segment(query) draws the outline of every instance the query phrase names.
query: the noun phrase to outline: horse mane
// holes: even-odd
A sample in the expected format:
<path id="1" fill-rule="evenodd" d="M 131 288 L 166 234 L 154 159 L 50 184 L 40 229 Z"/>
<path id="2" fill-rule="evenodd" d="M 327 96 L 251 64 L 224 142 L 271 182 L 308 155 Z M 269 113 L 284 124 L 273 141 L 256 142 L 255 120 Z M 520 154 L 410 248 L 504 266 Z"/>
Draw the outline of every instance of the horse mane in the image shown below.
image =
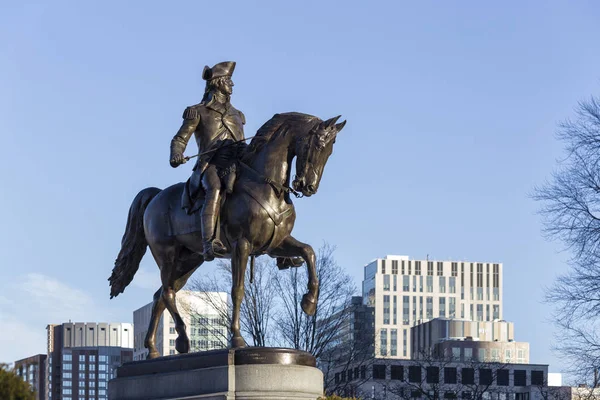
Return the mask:
<path id="1" fill-rule="evenodd" d="M 247 148 L 244 157 L 246 159 L 250 159 L 255 155 L 269 142 L 289 132 L 289 129 L 283 128 L 294 128 L 294 130 L 300 130 L 302 134 L 309 132 L 316 123 L 323 122 L 319 118 L 311 115 L 295 112 L 281 113 L 276 114 L 259 128 L 255 136 Z"/>

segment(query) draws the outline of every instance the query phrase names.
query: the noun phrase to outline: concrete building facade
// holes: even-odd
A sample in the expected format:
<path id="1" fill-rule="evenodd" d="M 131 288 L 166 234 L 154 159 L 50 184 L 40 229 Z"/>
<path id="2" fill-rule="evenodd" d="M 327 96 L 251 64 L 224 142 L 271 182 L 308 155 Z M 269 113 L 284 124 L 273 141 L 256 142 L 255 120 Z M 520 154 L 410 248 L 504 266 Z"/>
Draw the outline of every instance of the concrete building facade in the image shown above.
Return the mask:
<path id="1" fill-rule="evenodd" d="M 502 319 L 502 263 L 456 261 L 412 260 L 407 256 L 388 256 L 373 261 L 364 266 L 363 297 L 364 305 L 375 307 L 375 348 L 377 356 L 404 359 L 409 359 L 411 355 L 410 327 L 438 317 L 447 318 L 457 318 L 482 322 Z"/>
<path id="2" fill-rule="evenodd" d="M 39 354 L 34 356 L 19 360 L 14 362 L 14 369 L 17 375 L 21 377 L 26 382 L 35 390 L 37 400 L 46 400 L 46 365 L 47 355 L 43 354 Z"/>
<path id="3" fill-rule="evenodd" d="M 193 352 L 224 348 L 228 347 L 228 329 L 226 317 L 228 310 L 228 295 L 223 292 L 197 292 L 183 290 L 177 293 L 177 304 L 178 310 L 187 327 L 187 332 L 190 339 L 190 351 Z M 151 317 L 152 303 L 149 303 L 133 312 L 134 327 L 134 360 L 145 360 L 149 351 L 144 347 L 144 343 Z M 175 322 L 166 309 L 160 319 L 157 331 L 156 343 L 159 353 L 163 356 L 176 354 L 175 341 L 178 335 L 175 329 Z"/>
<path id="4" fill-rule="evenodd" d="M 522 364 L 529 363 L 529 343 L 523 342 L 515 342 L 514 337 L 514 324 L 503 320 L 489 321 L 473 321 L 457 319 L 436 318 L 411 328 L 411 340 L 412 358 L 417 359 L 433 355 L 440 358 L 464 361 L 477 360 L 483 362 L 517 363 Z"/>
<path id="5" fill-rule="evenodd" d="M 73 323 L 69 322 L 58 325 L 48 325 L 47 330 L 48 339 L 47 380 L 46 399 L 51 400 L 107 400 L 108 381 L 114 377 L 116 368 L 122 364 L 133 359 L 133 325 L 129 323 Z"/>
<path id="6" fill-rule="evenodd" d="M 548 365 L 527 364 L 480 363 L 476 361 L 467 363 L 459 362 L 406 360 L 400 359 L 375 359 L 372 364 L 342 366 L 335 373 L 334 381 L 327 387 L 328 391 L 334 390 L 338 395 L 353 396 L 364 399 L 425 399 L 429 398 L 478 400 L 550 400 L 546 395 L 547 387 Z M 553 399 L 551 400 L 571 400 L 571 399 Z"/>

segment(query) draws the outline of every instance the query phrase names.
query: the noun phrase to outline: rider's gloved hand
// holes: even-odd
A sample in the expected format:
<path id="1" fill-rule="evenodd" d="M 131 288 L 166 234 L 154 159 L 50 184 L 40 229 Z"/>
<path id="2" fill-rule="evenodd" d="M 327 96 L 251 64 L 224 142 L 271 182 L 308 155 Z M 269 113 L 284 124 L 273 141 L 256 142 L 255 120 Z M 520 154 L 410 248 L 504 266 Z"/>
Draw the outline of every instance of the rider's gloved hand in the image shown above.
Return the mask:
<path id="1" fill-rule="evenodd" d="M 173 154 L 170 160 L 170 165 L 174 168 L 178 167 L 180 165 L 185 163 L 186 161 L 184 156 L 180 153 L 175 153 L 177 154 Z"/>

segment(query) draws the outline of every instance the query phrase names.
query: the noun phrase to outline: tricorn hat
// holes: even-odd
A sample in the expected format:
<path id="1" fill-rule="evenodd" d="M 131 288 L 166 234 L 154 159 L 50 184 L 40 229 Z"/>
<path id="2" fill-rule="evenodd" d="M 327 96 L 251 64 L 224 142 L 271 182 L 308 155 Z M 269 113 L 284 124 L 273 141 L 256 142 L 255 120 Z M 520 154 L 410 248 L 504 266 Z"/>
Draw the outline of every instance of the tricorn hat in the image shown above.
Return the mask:
<path id="1" fill-rule="evenodd" d="M 212 68 L 205 66 L 202 74 L 202 78 L 207 81 L 213 79 L 226 76 L 232 76 L 233 72 L 235 68 L 236 62 L 229 61 L 227 62 L 222 62 L 217 64 Z"/>

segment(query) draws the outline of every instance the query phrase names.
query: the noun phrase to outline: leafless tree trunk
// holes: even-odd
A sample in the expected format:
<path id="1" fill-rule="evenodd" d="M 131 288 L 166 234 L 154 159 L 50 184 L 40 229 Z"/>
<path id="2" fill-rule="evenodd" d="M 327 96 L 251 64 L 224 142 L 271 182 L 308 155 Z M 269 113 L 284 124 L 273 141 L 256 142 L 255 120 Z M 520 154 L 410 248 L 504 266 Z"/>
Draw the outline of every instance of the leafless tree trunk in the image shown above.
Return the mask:
<path id="1" fill-rule="evenodd" d="M 328 244 L 324 244 L 317 252 L 317 272 L 320 283 L 318 305 L 314 316 L 307 316 L 302 312 L 300 304 L 302 296 L 307 286 L 307 275 L 303 268 L 293 268 L 278 273 L 275 278 L 274 283 L 281 300 L 282 307 L 277 317 L 277 325 L 283 344 L 301 350 L 310 352 L 319 360 L 326 350 L 334 345 L 344 325 L 349 323 L 348 318 L 351 307 L 351 299 L 356 289 L 351 278 L 336 262 L 333 256 L 335 248 Z"/>
<path id="2" fill-rule="evenodd" d="M 556 349 L 570 365 L 570 373 L 582 379 L 592 376 L 594 370 L 600 368 L 600 338 L 598 334 L 600 326 L 600 220 L 600 98 L 592 98 L 579 104 L 574 119 L 566 121 L 559 126 L 558 138 L 566 145 L 567 157 L 559 163 L 559 168 L 545 184 L 536 188 L 532 197 L 541 204 L 540 213 L 543 218 L 545 234 L 548 238 L 561 241 L 572 254 L 569 271 L 558 278 L 554 285 L 547 290 L 546 301 L 556 305 L 555 320 L 559 328 Z"/>

